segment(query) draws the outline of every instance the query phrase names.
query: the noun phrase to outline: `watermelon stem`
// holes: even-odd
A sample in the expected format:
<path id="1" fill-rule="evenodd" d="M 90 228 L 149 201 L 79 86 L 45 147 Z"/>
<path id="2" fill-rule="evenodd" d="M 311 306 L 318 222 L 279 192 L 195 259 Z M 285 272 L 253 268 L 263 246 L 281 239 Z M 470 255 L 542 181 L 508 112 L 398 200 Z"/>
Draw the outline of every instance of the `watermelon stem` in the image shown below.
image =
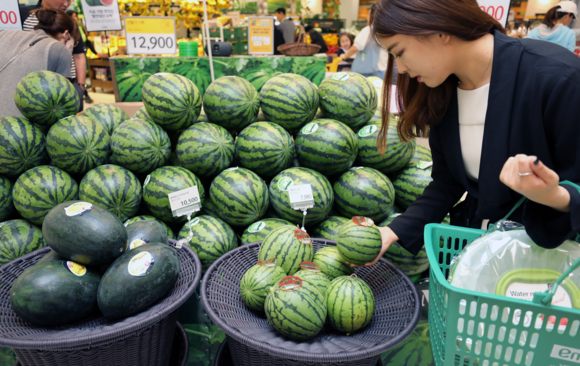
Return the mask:
<path id="1" fill-rule="evenodd" d="M 348 277 L 350 278 L 354 278 L 354 277 L 358 278 L 358 277 L 354 272 L 353 274 Z"/>

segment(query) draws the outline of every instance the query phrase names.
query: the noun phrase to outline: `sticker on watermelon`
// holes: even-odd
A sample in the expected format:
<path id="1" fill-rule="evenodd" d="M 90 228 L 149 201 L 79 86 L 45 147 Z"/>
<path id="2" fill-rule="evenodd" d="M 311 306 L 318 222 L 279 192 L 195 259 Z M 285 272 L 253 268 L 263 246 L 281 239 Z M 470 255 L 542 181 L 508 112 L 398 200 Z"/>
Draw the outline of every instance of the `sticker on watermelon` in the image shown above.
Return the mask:
<path id="1" fill-rule="evenodd" d="M 294 183 L 292 179 L 288 177 L 282 177 L 278 182 L 277 184 L 279 189 L 283 191 L 287 191 L 289 187 L 293 185 Z"/>
<path id="2" fill-rule="evenodd" d="M 352 221 L 359 226 L 370 227 L 374 226 L 374 221 L 370 218 L 365 217 L 361 216 L 356 216 L 352 218 Z"/>
<path id="3" fill-rule="evenodd" d="M 271 259 L 262 260 L 258 261 L 257 264 L 258 265 L 266 267 L 275 267 L 277 264 L 277 258 L 269 258 Z"/>
<path id="4" fill-rule="evenodd" d="M 318 128 L 319 127 L 317 123 L 309 123 L 302 128 L 302 133 L 307 135 L 316 132 Z"/>
<path id="5" fill-rule="evenodd" d="M 65 212 L 67 216 L 71 217 L 80 216 L 92 210 L 93 206 L 91 203 L 85 202 L 79 202 L 71 205 L 65 208 Z"/>
<path id="6" fill-rule="evenodd" d="M 433 164 L 433 162 L 431 160 L 430 162 L 424 161 L 419 161 L 416 166 L 418 168 L 424 170 L 432 166 Z"/>
<path id="7" fill-rule="evenodd" d="M 135 239 L 130 243 L 129 248 L 130 250 L 143 245 L 147 243 L 146 242 L 142 240 L 138 239 Z"/>
<path id="8" fill-rule="evenodd" d="M 253 224 L 248 228 L 248 232 L 251 233 L 259 232 L 260 231 L 266 227 L 266 223 L 262 222 L 264 221 L 260 221 Z"/>
<path id="9" fill-rule="evenodd" d="M 321 270 L 318 265 L 310 261 L 303 261 L 300 265 L 301 269 L 314 273 L 320 273 L 321 271 Z"/>
<path id="10" fill-rule="evenodd" d="M 311 237 L 304 231 L 300 229 L 297 228 L 294 233 L 295 233 L 296 238 L 304 245 L 311 245 L 312 241 Z"/>
<path id="11" fill-rule="evenodd" d="M 144 182 L 143 187 L 144 188 L 146 187 L 150 180 L 150 175 L 147 175 L 147 176 Z"/>
<path id="12" fill-rule="evenodd" d="M 288 276 L 279 281 L 279 286 L 280 290 L 287 292 L 299 290 L 302 286 L 302 281 L 299 277 L 293 276 Z"/>
<path id="13" fill-rule="evenodd" d="M 79 277 L 85 275 L 87 271 L 86 267 L 77 263 L 70 261 L 64 261 L 63 263 L 65 268 L 67 268 L 70 272 Z"/>
<path id="14" fill-rule="evenodd" d="M 192 227 L 197 225 L 200 221 L 201 220 L 197 217 L 187 223 L 186 226 L 191 228 Z"/>
<path id="15" fill-rule="evenodd" d="M 152 255 L 148 252 L 142 252 L 135 255 L 130 261 L 128 265 L 128 272 L 133 276 L 139 277 L 147 275 L 152 269 L 154 265 L 154 259 Z"/>
<path id="16" fill-rule="evenodd" d="M 349 74 L 345 72 L 340 72 L 338 73 L 334 74 L 332 78 L 337 81 L 345 81 L 349 79 Z"/>
<path id="17" fill-rule="evenodd" d="M 378 129 L 379 128 L 375 125 L 369 125 L 371 126 L 366 126 L 360 129 L 358 133 L 358 134 L 360 137 L 364 137 L 369 136 L 375 133 Z"/>

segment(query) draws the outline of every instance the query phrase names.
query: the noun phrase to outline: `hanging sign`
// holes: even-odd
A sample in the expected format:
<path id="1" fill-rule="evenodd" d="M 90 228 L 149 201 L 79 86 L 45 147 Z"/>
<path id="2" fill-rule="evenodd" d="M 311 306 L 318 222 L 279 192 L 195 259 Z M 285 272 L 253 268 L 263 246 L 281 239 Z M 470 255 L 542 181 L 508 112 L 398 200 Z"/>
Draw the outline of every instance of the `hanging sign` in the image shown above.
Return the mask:
<path id="1" fill-rule="evenodd" d="M 301 209 L 312 208 L 314 205 L 314 200 L 312 190 L 310 184 L 304 184 L 302 185 L 293 185 L 290 187 L 288 189 L 289 198 L 292 209 Z"/>
<path id="2" fill-rule="evenodd" d="M 125 17 L 125 23 L 127 50 L 127 54 L 173 54 L 177 53 L 176 46 L 176 30 L 174 17 L 140 17 Z"/>
<path id="3" fill-rule="evenodd" d="M 190 214 L 201 209 L 201 201 L 199 195 L 198 186 L 194 186 L 179 191 L 168 194 L 169 201 L 172 213 L 174 217 L 177 217 L 185 215 Z"/>
<path id="4" fill-rule="evenodd" d="M 82 9 L 85 19 L 87 32 L 97 31 L 122 30 L 122 27 L 118 4 L 117 0 L 81 0 Z"/>
<path id="5" fill-rule="evenodd" d="M 479 3 L 481 9 L 489 14 L 500 23 L 505 27 L 507 23 L 510 10 L 511 0 L 478 0 L 478 5 Z"/>
<path id="6" fill-rule="evenodd" d="M 18 0 L 4 0 L 0 2 L 0 30 L 22 30 L 22 27 L 19 9 L 19 4 Z"/>
<path id="7" fill-rule="evenodd" d="M 274 54 L 274 17 L 248 17 L 248 54 Z"/>

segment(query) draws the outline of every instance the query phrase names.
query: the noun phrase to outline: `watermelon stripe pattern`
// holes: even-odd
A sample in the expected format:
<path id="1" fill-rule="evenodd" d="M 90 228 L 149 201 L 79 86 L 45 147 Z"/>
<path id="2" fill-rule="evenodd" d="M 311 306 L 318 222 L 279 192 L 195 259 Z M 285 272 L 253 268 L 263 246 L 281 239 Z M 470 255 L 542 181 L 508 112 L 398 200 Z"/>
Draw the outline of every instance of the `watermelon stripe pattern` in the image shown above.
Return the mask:
<path id="1" fill-rule="evenodd" d="M 284 225 L 273 230 L 263 241 L 259 249 L 258 260 L 265 260 L 273 258 L 277 259 L 279 264 L 285 271 L 288 275 L 292 275 L 300 269 L 300 264 L 305 261 L 312 261 L 313 257 L 313 248 L 311 244 L 304 244 L 298 240 L 295 234 L 296 227 L 288 225 Z"/>
<path id="2" fill-rule="evenodd" d="M 382 241 L 380 231 L 374 226 L 368 227 L 360 226 L 351 220 L 351 222 L 343 225 L 339 231 L 338 237 L 337 246 L 341 255 L 347 262 L 360 265 L 372 262 L 380 253 L 382 245 Z"/>
<path id="3" fill-rule="evenodd" d="M 133 119 L 138 119 L 143 121 L 150 122 L 154 123 L 153 119 L 149 116 L 145 107 L 146 106 L 143 106 L 136 112 L 132 118 Z"/>
<path id="4" fill-rule="evenodd" d="M 32 124 L 23 118 L 6 117 L 0 119 L 0 174 L 4 174 L 16 178 L 23 172 L 29 169 L 42 164 L 47 161 L 46 140 L 44 135 L 38 127 Z"/>
<path id="5" fill-rule="evenodd" d="M 71 82 L 60 74 L 48 71 L 33 72 L 21 79 L 16 88 L 14 96 L 17 107 L 24 117 L 31 122 L 42 126 L 49 127 L 61 119 L 75 114 L 79 111 L 80 105 L 80 99 L 78 94 Z"/>
<path id="6" fill-rule="evenodd" d="M 145 220 L 151 221 L 155 221 L 161 224 L 165 228 L 167 232 L 168 238 L 175 239 L 175 235 L 172 229 L 164 222 L 152 216 L 148 215 L 139 215 L 141 216 L 136 216 L 126 221 L 124 224 L 125 227 L 135 222 Z"/>
<path id="7" fill-rule="evenodd" d="M 302 269 L 293 275 L 300 278 L 304 281 L 307 281 L 313 284 L 320 292 L 324 296 L 326 292 L 327 288 L 331 281 L 329 277 L 322 273 L 314 273 L 307 270 Z"/>
<path id="8" fill-rule="evenodd" d="M 245 304 L 251 309 L 257 311 L 263 311 L 266 298 L 269 292 L 269 288 L 275 285 L 283 278 L 287 276 L 284 270 L 278 265 L 271 266 L 258 264 L 249 268 L 244 274 L 240 282 L 240 293 Z"/>
<path id="9" fill-rule="evenodd" d="M 394 177 L 393 184 L 396 194 L 396 201 L 398 205 L 405 209 L 406 209 L 422 195 L 425 189 L 432 180 L 431 173 L 433 172 L 431 167 L 424 169 L 418 168 L 415 164 L 411 164 L 401 171 Z"/>
<path id="10" fill-rule="evenodd" d="M 312 261 L 317 265 L 318 265 L 322 272 L 323 273 L 332 278 L 352 274 L 354 271 L 353 267 L 347 265 L 345 260 L 340 254 L 337 247 L 329 247 L 331 246 L 322 248 L 316 252 Z"/>
<path id="11" fill-rule="evenodd" d="M 342 276 L 333 280 L 327 289 L 325 297 L 328 314 L 328 318 L 332 326 L 337 330 L 345 333 L 350 334 L 364 327 L 369 324 L 374 313 L 375 301 L 372 291 L 368 285 L 361 279 L 354 277 Z"/>
<path id="12" fill-rule="evenodd" d="M 83 201 L 89 202 L 100 205 L 117 216 L 122 222 L 138 213 L 142 197 L 142 189 L 141 184 L 135 175 L 126 169 L 115 165 L 103 165 L 92 170 L 87 173 L 82 180 L 79 187 L 79 199 Z"/>
<path id="13" fill-rule="evenodd" d="M 432 161 L 432 156 L 431 152 L 428 148 L 418 144 L 416 146 L 415 152 L 411 161 L 412 162 L 426 161 L 428 162 Z"/>
<path id="14" fill-rule="evenodd" d="M 0 222 L 10 219 L 14 215 L 15 209 L 13 203 L 12 195 L 12 191 L 14 184 L 7 178 L 3 176 L 0 176 Z"/>
<path id="15" fill-rule="evenodd" d="M 17 219 L 0 223 L 0 266 L 31 252 L 46 246 L 43 238 L 41 229 L 31 224 L 24 220 Z"/>
<path id="16" fill-rule="evenodd" d="M 314 238 L 326 239 L 334 241 L 337 241 L 338 237 L 338 232 L 341 227 L 346 223 L 350 222 L 350 220 L 346 218 L 338 216 L 329 216 L 311 232 Z"/>
<path id="17" fill-rule="evenodd" d="M 86 117 L 90 118 L 96 121 L 102 125 L 110 137 L 116 128 L 123 122 L 129 119 L 129 115 L 119 107 L 111 104 L 100 103 L 92 106 L 88 108 L 84 111 L 82 115 Z"/>
<path id="18" fill-rule="evenodd" d="M 264 240 L 264 238 L 276 228 L 283 225 L 292 225 L 292 223 L 286 220 L 274 218 L 268 218 L 257 221 L 248 227 L 243 233 L 241 240 L 241 244 L 244 245 L 256 242 L 260 242 Z"/>
<path id="19" fill-rule="evenodd" d="M 15 207 L 21 216 L 34 224 L 41 225 L 49 211 L 55 206 L 66 201 L 76 200 L 78 197 L 78 185 L 69 174 L 55 167 L 49 166 L 40 166 L 29 170 L 20 176 L 15 183 L 13 191 L 13 199 Z"/>

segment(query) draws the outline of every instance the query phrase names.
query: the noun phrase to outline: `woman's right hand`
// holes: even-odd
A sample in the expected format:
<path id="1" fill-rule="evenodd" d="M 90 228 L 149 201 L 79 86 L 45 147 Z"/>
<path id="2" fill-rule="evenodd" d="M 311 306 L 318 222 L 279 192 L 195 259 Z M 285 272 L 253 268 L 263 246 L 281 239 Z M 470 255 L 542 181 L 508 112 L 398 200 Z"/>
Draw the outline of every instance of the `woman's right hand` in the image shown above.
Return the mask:
<path id="1" fill-rule="evenodd" d="M 372 262 L 362 265 L 357 265 L 351 264 L 347 262 L 349 264 L 353 267 L 367 267 L 376 264 L 379 260 L 389 248 L 391 245 L 399 240 L 398 236 L 387 226 L 385 227 L 378 227 L 381 234 L 382 242 L 382 246 L 381 250 L 379 254 Z"/>

